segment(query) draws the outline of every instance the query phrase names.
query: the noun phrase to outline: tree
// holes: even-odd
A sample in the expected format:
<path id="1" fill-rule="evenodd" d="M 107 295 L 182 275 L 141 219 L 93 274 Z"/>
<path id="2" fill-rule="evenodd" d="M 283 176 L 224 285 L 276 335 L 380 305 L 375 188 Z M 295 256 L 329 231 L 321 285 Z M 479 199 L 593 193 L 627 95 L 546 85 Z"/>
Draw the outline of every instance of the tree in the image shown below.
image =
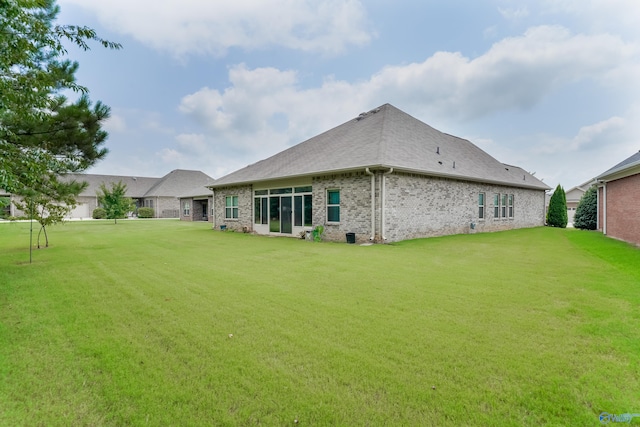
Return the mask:
<path id="1" fill-rule="evenodd" d="M 566 228 L 568 220 L 566 201 L 566 195 L 564 189 L 558 184 L 550 200 L 547 216 L 547 226 Z"/>
<path id="2" fill-rule="evenodd" d="M 15 202 L 16 207 L 26 213 L 29 219 L 34 219 L 41 225 L 37 239 L 37 247 L 40 248 L 40 237 L 43 232 L 45 239 L 45 247 L 49 247 L 49 242 L 46 227 L 64 221 L 65 217 L 77 206 L 77 195 L 88 185 L 84 182 L 80 183 L 75 181 L 60 183 L 50 188 L 50 192 L 44 193 L 35 191 L 23 197 L 22 199 Z"/>
<path id="3" fill-rule="evenodd" d="M 99 204 L 104 208 L 108 219 L 114 219 L 114 223 L 117 223 L 117 218 L 125 218 L 127 213 L 131 212 L 136 207 L 131 198 L 126 197 L 126 185 L 120 181 L 117 183 L 111 183 L 111 190 L 107 189 L 106 185 L 103 182 L 100 186 L 100 191 L 97 195 Z"/>
<path id="4" fill-rule="evenodd" d="M 574 220 L 574 227 L 587 230 L 595 230 L 597 227 L 597 186 L 591 186 L 582 196 L 575 213 Z"/>
<path id="5" fill-rule="evenodd" d="M 63 42 L 69 41 L 85 50 L 89 50 L 88 41 L 95 41 L 108 48 L 119 49 L 121 45 L 100 39 L 92 29 L 85 27 L 53 24 L 59 10 L 54 0 L 0 0 L 0 119 L 0 188 L 25 197 L 41 192 L 52 198 L 58 191 L 58 176 L 66 173 L 83 171 L 105 156 L 108 151 L 102 147 L 108 135 L 101 129 L 101 125 L 109 116 L 109 108 L 99 102 L 92 107 L 86 88 L 76 83 L 75 76 L 78 64 L 69 60 Z M 60 93 L 68 89 L 82 94 L 76 102 L 71 102 Z"/>

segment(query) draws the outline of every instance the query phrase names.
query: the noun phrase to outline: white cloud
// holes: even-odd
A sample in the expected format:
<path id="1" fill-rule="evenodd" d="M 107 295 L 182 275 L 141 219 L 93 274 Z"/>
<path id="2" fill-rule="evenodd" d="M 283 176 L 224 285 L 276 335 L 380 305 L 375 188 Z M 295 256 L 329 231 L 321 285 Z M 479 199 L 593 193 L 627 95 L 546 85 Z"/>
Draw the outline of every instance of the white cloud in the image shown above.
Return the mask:
<path id="1" fill-rule="evenodd" d="M 104 123 L 103 127 L 107 132 L 112 133 L 123 132 L 127 129 L 125 117 L 118 114 L 112 113 L 110 117 Z"/>
<path id="2" fill-rule="evenodd" d="M 520 8 L 515 8 L 517 9 L 509 8 L 498 8 L 499 13 L 508 21 L 516 21 L 525 18 L 529 15 L 529 11 L 527 7 Z"/>
<path id="3" fill-rule="evenodd" d="M 205 88 L 184 97 L 179 106 L 180 111 L 201 125 L 203 137 L 197 141 L 206 145 L 212 154 L 208 158 L 210 165 L 226 173 L 265 157 L 337 125 L 373 107 L 389 102 L 437 127 L 443 122 L 461 127 L 464 122 L 501 112 L 531 109 L 564 85 L 584 81 L 597 85 L 614 85 L 617 90 L 629 87 L 630 81 L 611 79 L 612 75 L 637 67 L 637 48 L 612 35 L 604 34 L 594 35 L 572 34 L 564 27 L 542 26 L 529 29 L 521 36 L 504 39 L 496 43 L 484 54 L 472 59 L 455 52 L 439 52 L 419 63 L 385 67 L 366 80 L 355 82 L 340 81 L 329 76 L 317 87 L 301 88 L 298 72 L 270 67 L 250 69 L 242 64 L 229 68 L 229 85 L 223 90 Z M 538 150 L 501 148 L 512 143 L 478 134 L 482 146 L 487 146 L 489 152 L 504 161 L 539 169 L 538 176 L 547 176 L 549 181 L 564 176 L 563 166 L 543 159 L 560 144 L 566 153 L 600 144 L 609 144 L 610 136 L 632 126 L 628 118 L 612 117 L 601 122 L 583 126 L 573 138 L 543 137 L 539 135 L 523 136 L 519 143 L 526 147 L 543 147 Z M 274 126 L 275 118 L 284 118 L 284 126 Z"/>
<path id="4" fill-rule="evenodd" d="M 130 35 L 144 44 L 161 51 L 166 51 L 178 56 L 190 54 L 203 54 L 224 55 L 229 48 L 257 49 L 272 46 L 280 46 L 297 50 L 330 54 L 343 53 L 348 46 L 360 46 L 368 43 L 374 35 L 368 24 L 365 9 L 359 0 L 235 0 L 231 1 L 215 0 L 208 1 L 196 0 L 111 0 L 107 1 L 93 0 L 59 0 L 61 4 L 74 4 L 95 13 L 105 26 L 115 31 Z"/>

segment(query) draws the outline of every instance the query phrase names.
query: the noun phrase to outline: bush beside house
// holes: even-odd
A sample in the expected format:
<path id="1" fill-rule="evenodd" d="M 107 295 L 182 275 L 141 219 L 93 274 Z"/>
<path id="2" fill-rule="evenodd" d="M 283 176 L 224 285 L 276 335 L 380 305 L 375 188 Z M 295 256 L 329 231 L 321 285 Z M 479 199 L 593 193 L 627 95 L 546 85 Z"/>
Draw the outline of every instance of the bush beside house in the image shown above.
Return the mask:
<path id="1" fill-rule="evenodd" d="M 594 230 L 597 228 L 597 188 L 593 185 L 583 195 L 577 207 L 574 219 L 574 227 L 581 229 Z"/>

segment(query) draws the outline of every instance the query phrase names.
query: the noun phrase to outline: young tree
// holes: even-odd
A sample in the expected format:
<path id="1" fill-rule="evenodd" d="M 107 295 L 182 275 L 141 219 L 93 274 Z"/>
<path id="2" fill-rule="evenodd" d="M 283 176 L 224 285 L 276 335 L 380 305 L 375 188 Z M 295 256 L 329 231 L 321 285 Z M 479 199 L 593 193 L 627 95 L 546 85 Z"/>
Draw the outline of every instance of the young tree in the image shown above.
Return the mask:
<path id="1" fill-rule="evenodd" d="M 107 135 L 100 127 L 109 116 L 109 108 L 98 102 L 93 108 L 84 88 L 76 83 L 74 75 L 79 65 L 66 58 L 67 52 L 62 43 L 67 40 L 85 50 L 89 49 L 88 42 L 95 41 L 108 48 L 119 49 L 121 45 L 100 39 L 92 29 L 86 27 L 53 25 L 59 10 L 54 0 L 0 0 L 0 120 L 0 188 L 25 197 L 40 189 L 44 182 L 55 188 L 59 183 L 57 175 L 85 170 L 106 155 L 107 150 L 102 147 Z M 77 102 L 70 102 L 60 93 L 69 89 L 83 94 Z"/>
<path id="2" fill-rule="evenodd" d="M 26 213 L 28 218 L 36 220 L 41 225 L 37 239 L 37 247 L 40 248 L 40 236 L 44 233 L 45 241 L 45 247 L 49 246 L 48 237 L 46 227 L 58 223 L 63 222 L 67 216 L 77 205 L 77 196 L 83 189 L 87 187 L 87 183 L 81 183 L 75 181 L 60 183 L 54 186 L 49 186 L 48 193 L 34 191 L 15 202 L 16 207 Z"/>
<path id="3" fill-rule="evenodd" d="M 566 228 L 568 220 L 566 201 L 566 195 L 564 189 L 558 184 L 550 200 L 547 216 L 547 225 L 555 227 Z"/>
<path id="4" fill-rule="evenodd" d="M 594 185 L 589 188 L 582 196 L 575 213 L 574 220 L 574 227 L 587 230 L 595 230 L 597 226 L 597 187 Z"/>
<path id="5" fill-rule="evenodd" d="M 99 203 L 106 211 L 108 219 L 114 219 L 114 223 L 117 223 L 117 218 L 125 218 L 127 213 L 131 212 L 135 207 L 135 206 L 131 198 L 126 197 L 126 184 L 124 184 L 121 182 L 111 184 L 111 190 L 107 189 L 106 185 L 103 182 L 100 186 L 100 192 L 97 194 Z"/>

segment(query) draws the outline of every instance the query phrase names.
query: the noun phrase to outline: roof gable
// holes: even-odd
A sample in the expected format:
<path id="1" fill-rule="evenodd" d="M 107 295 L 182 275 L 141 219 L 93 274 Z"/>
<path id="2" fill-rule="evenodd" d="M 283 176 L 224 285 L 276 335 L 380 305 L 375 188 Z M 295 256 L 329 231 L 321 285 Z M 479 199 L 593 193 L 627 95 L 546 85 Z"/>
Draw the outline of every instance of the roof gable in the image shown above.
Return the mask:
<path id="1" fill-rule="evenodd" d="M 392 168 L 402 171 L 461 179 L 496 183 L 529 188 L 550 189 L 547 185 L 520 168 L 502 164 L 469 141 L 443 133 L 389 104 L 385 104 L 358 117 L 270 157 L 239 170 L 217 180 L 212 187 L 277 179 L 369 168 Z"/>
<path id="2" fill-rule="evenodd" d="M 195 186 L 200 185 L 203 187 L 214 182 L 212 178 L 200 171 L 175 169 L 166 175 L 158 180 L 144 195 L 146 197 L 179 197 L 192 190 Z"/>
<path id="3" fill-rule="evenodd" d="M 595 179 L 602 180 L 607 180 L 618 179 L 633 174 L 640 173 L 640 150 L 634 154 L 603 173 Z"/>

